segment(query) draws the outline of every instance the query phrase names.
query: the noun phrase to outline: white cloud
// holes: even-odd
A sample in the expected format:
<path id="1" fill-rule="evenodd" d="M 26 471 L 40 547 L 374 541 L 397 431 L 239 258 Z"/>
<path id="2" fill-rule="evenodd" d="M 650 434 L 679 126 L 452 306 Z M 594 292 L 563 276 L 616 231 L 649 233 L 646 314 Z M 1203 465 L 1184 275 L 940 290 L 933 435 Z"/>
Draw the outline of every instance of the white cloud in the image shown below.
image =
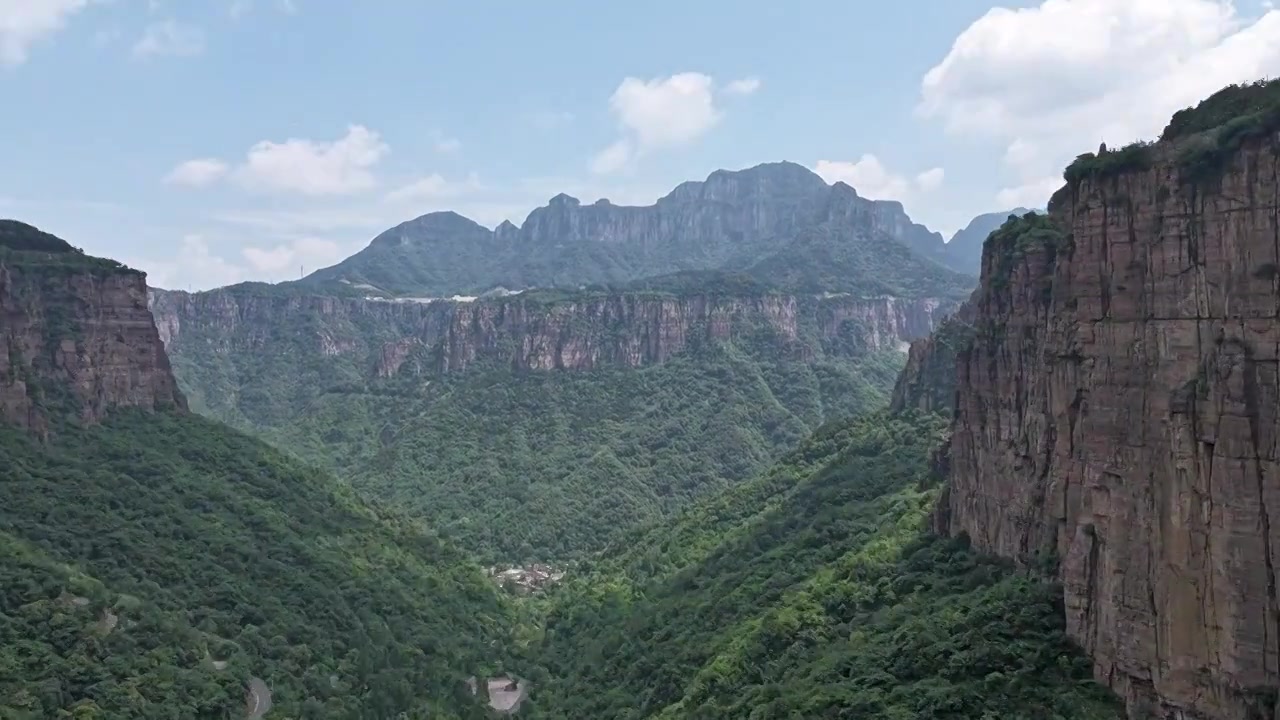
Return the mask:
<path id="1" fill-rule="evenodd" d="M 940 167 L 936 167 L 920 173 L 916 176 L 916 184 L 919 189 L 926 192 L 931 191 L 940 187 L 944 179 L 945 175 L 944 169 Z"/>
<path id="2" fill-rule="evenodd" d="M 624 136 L 597 154 L 590 163 L 596 173 L 616 172 L 650 151 L 686 145 L 705 134 L 721 120 L 722 113 L 715 103 L 713 78 L 701 73 L 685 72 L 668 77 L 645 80 L 634 77 L 625 78 L 610 98 L 610 108 Z M 751 78 L 730 83 L 740 95 L 750 86 Z"/>
<path id="3" fill-rule="evenodd" d="M 343 137 L 331 142 L 294 138 L 279 142 L 265 140 L 257 143 L 250 148 L 243 163 L 229 171 L 227 164 L 216 158 L 195 159 L 182 163 L 165 178 L 167 183 L 194 186 L 205 186 L 227 175 L 247 189 L 256 191 L 294 193 L 311 196 L 325 196 L 355 194 L 371 189 L 378 184 L 372 170 L 390 150 L 378 134 L 361 125 L 351 125 Z"/>
<path id="4" fill-rule="evenodd" d="M 272 245 L 241 247 L 238 258 L 229 259 L 215 252 L 213 248 L 230 245 L 215 233 L 188 233 L 181 238 L 173 255 L 160 259 L 125 259 L 126 264 L 147 272 L 149 285 L 166 289 L 185 290 L 203 290 L 251 280 L 257 281 L 276 282 L 298 278 L 300 271 L 304 273 L 334 264 L 355 251 L 356 247 L 344 247 L 341 243 L 317 237 L 302 237 Z"/>
<path id="5" fill-rule="evenodd" d="M 188 234 L 182 237 L 175 255 L 165 260 L 127 259 L 122 260 L 128 265 L 146 272 L 148 285 L 165 289 L 196 290 L 212 288 L 236 283 L 247 279 L 245 268 L 238 266 L 211 252 L 209 244 L 202 234 Z"/>
<path id="6" fill-rule="evenodd" d="M 647 81 L 632 77 L 625 78 L 611 97 L 610 107 L 624 129 L 633 133 L 641 148 L 652 148 L 680 145 L 696 139 L 710 129 L 720 120 L 721 114 L 714 105 L 712 93 L 712 78 L 700 73 L 687 72 Z"/>
<path id="7" fill-rule="evenodd" d="M 249 189 L 268 191 L 292 192 L 315 196 L 351 194 L 371 189 L 378 183 L 371 170 L 390 150 L 377 133 L 361 125 L 351 125 L 345 136 L 329 143 L 291 137 L 283 142 L 261 141 L 250 148 L 246 160 L 235 172 L 236 179 Z"/>
<path id="8" fill-rule="evenodd" d="M 144 31 L 143 35 L 134 45 L 132 51 L 136 57 L 147 57 L 164 55 L 177 56 L 193 56 L 204 52 L 205 44 L 203 32 L 198 28 L 182 24 L 172 20 L 165 20 L 150 24 Z"/>
<path id="9" fill-rule="evenodd" d="M 30 47 L 40 39 L 61 29 L 70 17 L 89 5 L 89 0 L 0 0 L 0 65 L 13 66 L 21 64 L 27 60 Z"/>
<path id="10" fill-rule="evenodd" d="M 477 175 L 473 173 L 463 182 L 451 182 L 438 173 L 426 176 L 402 186 L 388 193 L 385 199 L 391 202 L 421 202 L 456 197 L 480 189 L 482 186 Z"/>
<path id="11" fill-rule="evenodd" d="M 756 92 L 761 86 L 761 81 L 755 77 L 747 77 L 730 82 L 724 89 L 724 93 L 732 95 L 750 95 Z"/>
<path id="12" fill-rule="evenodd" d="M 595 155 L 592 159 L 590 166 L 592 172 L 598 174 L 611 174 L 619 171 L 628 165 L 633 155 L 631 144 L 627 139 L 617 141 Z"/>
<path id="13" fill-rule="evenodd" d="M 229 171 L 226 163 L 214 158 L 203 158 L 190 160 L 182 163 L 175 168 L 165 177 L 164 182 L 168 184 L 195 187 L 201 187 L 209 185 L 223 177 Z"/>
<path id="14" fill-rule="evenodd" d="M 888 170 L 874 154 L 864 154 L 857 162 L 819 160 L 812 169 L 828 183 L 843 182 L 851 186 L 863 197 L 878 200 L 896 200 L 904 203 L 913 198 L 936 189 L 942 184 L 945 171 L 941 168 L 933 168 L 920 173 L 913 180 Z"/>
<path id="15" fill-rule="evenodd" d="M 254 278 L 264 278 L 274 281 L 293 278 L 322 267 L 328 267 L 343 259 L 348 253 L 338 242 L 312 237 L 303 237 L 286 244 L 280 244 L 270 248 L 250 247 L 242 249 L 242 254 L 254 272 Z"/>
<path id="16" fill-rule="evenodd" d="M 1064 184 L 1061 174 L 1057 174 L 1019 184 L 1013 187 L 1002 188 L 996 195 L 997 205 L 1002 208 L 1027 207 L 1028 208 L 1045 207 L 1050 195 Z"/>
<path id="17" fill-rule="evenodd" d="M 1047 199 L 1048 176 L 1060 177 L 1061 169 L 1077 154 L 1095 149 L 1102 140 L 1115 147 L 1137 139 L 1156 137 L 1175 111 L 1194 104 L 1225 85 L 1280 75 L 1280 11 L 1269 10 L 1259 18 L 1245 18 L 1226 0 L 1046 0 L 1036 7 L 1016 10 L 994 8 L 959 35 L 946 57 L 923 77 L 920 114 L 942 121 L 949 133 L 989 138 L 1005 144 L 1005 166 L 1016 178 L 1016 185 L 1001 190 L 1003 200 L 1018 198 L 1025 205 L 1042 205 Z"/>

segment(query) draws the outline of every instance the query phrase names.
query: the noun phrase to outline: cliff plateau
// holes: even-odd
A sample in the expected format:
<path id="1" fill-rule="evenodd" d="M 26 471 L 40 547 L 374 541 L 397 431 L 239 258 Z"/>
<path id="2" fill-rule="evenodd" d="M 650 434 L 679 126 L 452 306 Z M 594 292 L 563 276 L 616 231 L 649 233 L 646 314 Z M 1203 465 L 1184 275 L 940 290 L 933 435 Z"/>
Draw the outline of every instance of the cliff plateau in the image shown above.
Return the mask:
<path id="1" fill-rule="evenodd" d="M 985 243 L 981 286 L 971 301 L 973 338 L 956 350 L 953 434 L 942 455 L 949 459 L 949 485 L 933 518 L 937 531 L 970 537 L 976 548 L 1029 563 L 1056 561 L 1064 592 L 1067 633 L 1093 657 L 1095 676 L 1123 697 L 1132 718 L 1280 718 L 1280 609 L 1275 578 L 1280 560 L 1280 417 L 1280 273 L 1280 112 L 1273 83 L 1226 90 L 1175 116 L 1159 142 L 1083 156 L 1067 172 L 1068 185 L 1054 196 L 1047 219 L 1013 219 Z M 913 355 L 915 369 L 926 367 L 924 342 Z"/>
<path id="2" fill-rule="evenodd" d="M 65 412 L 87 423 L 97 422 L 109 407 L 185 408 L 185 401 L 171 373 L 169 363 L 147 306 L 145 275 L 106 260 L 89 257 L 74 248 L 21 222 L 4 220 L 0 229 L 0 335 L 7 351 L 0 354 L 0 419 L 44 432 L 49 426 L 48 412 Z"/>
<path id="3" fill-rule="evenodd" d="M 699 342 L 727 341 L 762 329 L 771 335 L 781 349 L 792 348 L 800 360 L 819 351 L 808 342 L 826 344 L 838 353 L 904 349 L 910 340 L 925 336 L 956 304 L 945 298 L 901 299 L 887 296 L 863 298 L 841 293 L 810 297 L 771 293 L 737 298 L 709 293 L 674 295 L 651 293 L 531 293 L 498 299 L 420 302 L 217 291 L 193 294 L 151 289 L 148 299 L 163 343 L 178 355 L 198 349 L 236 356 L 239 352 L 270 353 L 283 351 L 282 343 L 297 341 L 300 350 L 323 356 L 353 355 L 373 376 L 392 377 L 410 361 L 415 372 L 461 371 L 475 362 L 489 360 L 520 370 L 587 370 L 606 365 L 634 367 L 661 362 Z"/>

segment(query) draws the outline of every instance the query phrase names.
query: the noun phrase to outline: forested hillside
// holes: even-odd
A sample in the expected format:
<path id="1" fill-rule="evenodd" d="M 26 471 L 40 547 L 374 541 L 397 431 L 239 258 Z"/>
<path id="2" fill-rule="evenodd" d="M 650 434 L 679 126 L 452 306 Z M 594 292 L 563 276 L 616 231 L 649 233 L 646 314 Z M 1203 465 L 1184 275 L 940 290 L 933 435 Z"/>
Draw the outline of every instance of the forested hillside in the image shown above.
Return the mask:
<path id="1" fill-rule="evenodd" d="M 0 340 L 7 346 L 0 372 L 0 718 L 259 718 L 270 709 L 274 718 L 483 717 L 482 704 L 467 691 L 466 679 L 501 665 L 513 625 L 510 610 L 469 558 L 420 523 L 369 505 L 332 477 L 237 431 L 185 411 L 146 305 L 143 276 L 110 261 L 86 256 L 25 225 L 0 224 Z"/>
<path id="2" fill-rule="evenodd" d="M 0 677 L 5 679 L 0 705 L 20 717 L 54 717 L 60 709 L 82 708 L 75 717 L 229 717 L 243 707 L 249 676 L 266 680 L 278 711 L 302 718 L 357 717 L 405 711 L 461 714 L 463 679 L 501 657 L 508 616 L 492 589 L 464 557 L 418 524 L 371 509 L 327 476 L 225 427 L 191 415 L 120 410 L 98 428 L 62 428 L 46 446 L 13 428 L 0 428 L 0 452 L 6 468 L 4 504 L 0 504 L 5 581 L 0 620 Z"/>
<path id="3" fill-rule="evenodd" d="M 937 495 L 929 460 L 946 424 L 939 416 L 876 413 L 829 425 L 755 481 L 692 507 L 674 521 L 627 538 L 553 597 L 540 648 L 546 669 L 545 686 L 535 692 L 530 718 L 1041 718 L 1119 718 L 1120 709 L 1107 692 L 1090 681 L 1089 664 L 1064 638 L 1059 591 L 1046 581 L 970 552 L 963 540 L 940 540 L 925 534 L 925 519 Z"/>
<path id="4" fill-rule="evenodd" d="M 603 547 L 622 530 L 667 516 L 692 500 L 748 479 L 826 420 L 884 404 L 902 355 L 890 350 L 854 360 L 833 358 L 806 364 L 758 356 L 734 345 L 709 347 L 645 369 L 607 368 L 582 372 L 519 373 L 501 367 L 321 396 L 301 418 L 264 436 L 280 446 L 330 463 L 359 490 L 423 517 L 481 558 L 494 562 L 559 561 L 580 558 Z"/>

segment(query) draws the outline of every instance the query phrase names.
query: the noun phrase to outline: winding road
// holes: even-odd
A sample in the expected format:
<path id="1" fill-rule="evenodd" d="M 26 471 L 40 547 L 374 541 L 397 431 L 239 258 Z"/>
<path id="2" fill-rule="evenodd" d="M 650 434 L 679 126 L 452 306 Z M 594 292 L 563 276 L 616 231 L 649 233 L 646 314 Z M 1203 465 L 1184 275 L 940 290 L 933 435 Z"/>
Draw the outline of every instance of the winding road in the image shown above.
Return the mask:
<path id="1" fill-rule="evenodd" d="M 272 698 L 270 689 L 262 679 L 257 677 L 250 677 L 248 691 L 246 700 L 248 712 L 248 720 L 261 720 L 272 707 Z"/>

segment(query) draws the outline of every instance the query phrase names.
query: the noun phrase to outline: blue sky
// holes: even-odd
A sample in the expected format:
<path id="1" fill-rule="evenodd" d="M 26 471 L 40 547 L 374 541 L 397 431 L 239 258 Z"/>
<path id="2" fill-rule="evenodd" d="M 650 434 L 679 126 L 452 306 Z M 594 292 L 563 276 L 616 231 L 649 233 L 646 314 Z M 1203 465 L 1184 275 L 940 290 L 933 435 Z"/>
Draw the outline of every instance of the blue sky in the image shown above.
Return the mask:
<path id="1" fill-rule="evenodd" d="M 948 235 L 977 213 L 1043 203 L 1070 158 L 1104 140 L 1112 144 L 1157 134 L 1170 113 L 1229 83 L 1280 74 L 1280 14 L 1253 0 L 1050 0 L 1020 3 L 971 0 L 655 2 L 634 6 L 580 1 L 535 3 L 295 0 L 0 0 L 0 87 L 9 110 L 0 114 L 4 172 L 0 174 L 0 214 L 32 222 L 85 248 L 149 271 L 154 285 L 199 289 L 247 279 L 279 280 L 331 263 L 357 250 L 381 229 L 431 210 L 455 209 L 487 225 L 523 216 L 558 192 L 625 203 L 649 203 L 685 179 L 701 179 L 714 170 L 788 159 L 850 183 L 864 195 L 902 200 L 911 216 Z"/>

